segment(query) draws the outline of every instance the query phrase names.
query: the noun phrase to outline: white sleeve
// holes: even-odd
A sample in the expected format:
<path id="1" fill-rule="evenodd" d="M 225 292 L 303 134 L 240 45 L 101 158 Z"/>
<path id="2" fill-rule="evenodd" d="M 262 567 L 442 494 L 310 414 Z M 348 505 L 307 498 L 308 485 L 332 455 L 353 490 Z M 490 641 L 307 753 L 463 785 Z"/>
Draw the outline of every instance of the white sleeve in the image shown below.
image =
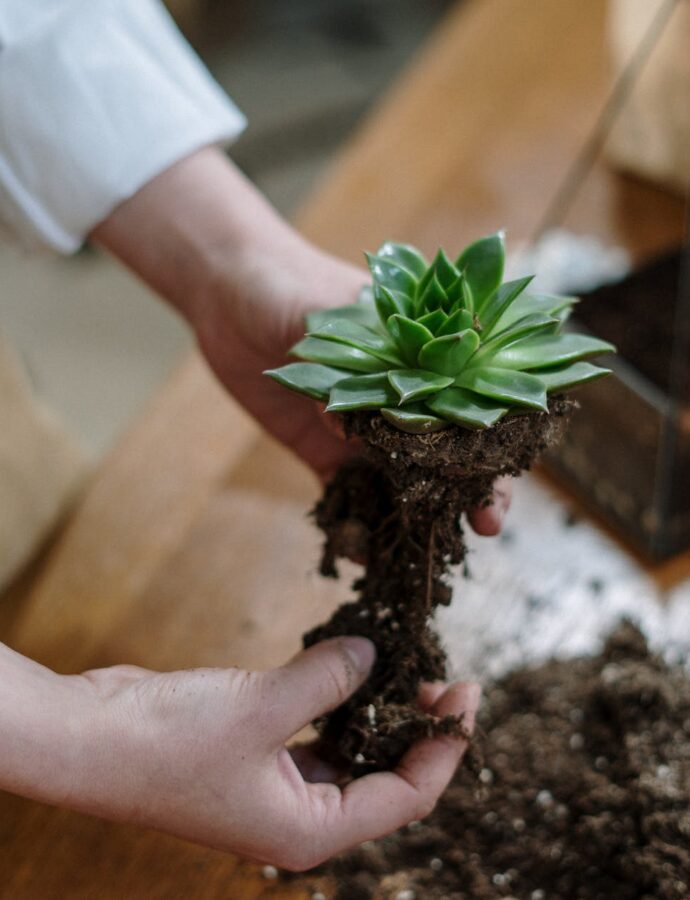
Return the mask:
<path id="1" fill-rule="evenodd" d="M 77 250 L 87 233 L 118 204 L 166 168 L 203 145 L 231 142 L 245 127 L 245 118 L 214 81 L 184 39 L 158 0 L 0 0 L 0 232 L 30 249 L 49 247 L 68 253 Z"/>

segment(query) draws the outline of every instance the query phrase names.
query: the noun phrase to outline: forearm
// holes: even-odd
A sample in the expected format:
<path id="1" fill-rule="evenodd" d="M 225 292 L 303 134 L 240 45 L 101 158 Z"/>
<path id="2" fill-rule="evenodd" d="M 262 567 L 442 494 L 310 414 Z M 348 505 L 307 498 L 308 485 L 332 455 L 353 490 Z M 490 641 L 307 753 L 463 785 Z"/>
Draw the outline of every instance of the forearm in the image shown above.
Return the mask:
<path id="1" fill-rule="evenodd" d="M 254 257 L 265 248 L 278 257 L 299 243 L 299 238 L 256 189 L 218 149 L 206 148 L 182 160 L 156 177 L 94 229 L 91 238 L 120 259 L 195 326 L 219 281 L 226 285 L 235 268 L 242 268 L 248 255 Z"/>

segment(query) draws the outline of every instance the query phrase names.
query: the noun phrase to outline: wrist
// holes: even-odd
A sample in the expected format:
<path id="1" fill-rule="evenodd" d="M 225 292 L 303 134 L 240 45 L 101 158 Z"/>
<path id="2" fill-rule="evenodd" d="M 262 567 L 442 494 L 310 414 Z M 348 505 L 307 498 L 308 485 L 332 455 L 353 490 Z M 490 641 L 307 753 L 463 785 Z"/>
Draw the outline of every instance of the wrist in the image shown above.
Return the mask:
<path id="1" fill-rule="evenodd" d="M 101 725 L 96 706 L 76 678 L 60 675 L 23 657 L 0 644 L 0 784 L 3 789 L 37 800 L 57 805 L 73 806 L 88 766 L 88 755 Z"/>

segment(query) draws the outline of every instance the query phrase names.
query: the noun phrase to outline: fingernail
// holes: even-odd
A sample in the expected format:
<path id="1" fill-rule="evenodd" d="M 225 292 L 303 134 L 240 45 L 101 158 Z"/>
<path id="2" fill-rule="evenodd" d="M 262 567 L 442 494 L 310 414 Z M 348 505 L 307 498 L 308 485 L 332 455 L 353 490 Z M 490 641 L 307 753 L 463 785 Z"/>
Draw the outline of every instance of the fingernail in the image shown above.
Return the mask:
<path id="1" fill-rule="evenodd" d="M 481 687 L 478 683 L 469 683 L 465 685 L 465 701 L 466 705 L 464 710 L 463 723 L 464 726 L 471 735 L 474 731 L 476 715 L 478 711 L 481 699 L 482 692 Z"/>
<path id="2" fill-rule="evenodd" d="M 376 650 L 372 641 L 362 637 L 345 637 L 340 640 L 340 645 L 344 651 L 351 660 L 357 672 L 361 675 L 365 675 L 369 673 L 376 657 Z"/>
<path id="3" fill-rule="evenodd" d="M 473 707 L 478 707 L 481 700 L 482 690 L 481 685 L 474 682 L 467 684 L 467 699 Z"/>
<path id="4" fill-rule="evenodd" d="M 503 519 L 509 507 L 509 499 L 506 493 L 500 491 L 496 493 L 495 500 L 495 507 L 501 519 Z"/>

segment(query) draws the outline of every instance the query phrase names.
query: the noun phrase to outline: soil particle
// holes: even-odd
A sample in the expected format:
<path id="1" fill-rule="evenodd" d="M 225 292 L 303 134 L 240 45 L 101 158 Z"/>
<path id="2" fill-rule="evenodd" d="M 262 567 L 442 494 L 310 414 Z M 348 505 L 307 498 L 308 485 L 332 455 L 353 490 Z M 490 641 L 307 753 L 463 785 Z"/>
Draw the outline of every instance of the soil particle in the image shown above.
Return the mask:
<path id="1" fill-rule="evenodd" d="M 462 722 L 451 717 L 439 718 L 418 709 L 417 700 L 420 682 L 445 679 L 447 658 L 430 623 L 436 606 L 452 601 L 448 577 L 450 567 L 464 562 L 466 550 L 459 515 L 490 501 L 493 482 L 500 475 L 516 475 L 529 467 L 539 453 L 559 438 L 573 402 L 557 398 L 550 402 L 550 412 L 511 416 L 489 429 L 476 431 L 455 427 L 429 435 L 412 435 L 397 430 L 374 413 L 352 413 L 343 419 L 347 433 L 361 442 L 362 455 L 340 469 L 314 511 L 317 523 L 326 535 L 320 572 L 327 576 L 337 576 L 337 558 L 346 557 L 365 563 L 364 575 L 353 584 L 358 600 L 341 606 L 329 622 L 304 636 L 305 646 L 343 633 L 368 636 L 377 646 L 377 662 L 367 683 L 345 704 L 316 724 L 322 739 L 322 754 L 356 774 L 394 767 L 415 739 L 440 733 L 463 734 Z"/>
<path id="2" fill-rule="evenodd" d="M 388 900 L 401 894 L 429 900 L 491 900 L 512 897 L 522 900 L 683 900 L 690 897 L 690 681 L 682 666 L 671 667 L 649 652 L 642 634 L 629 623 L 620 625 L 599 656 L 546 663 L 538 668 L 517 670 L 487 688 L 478 730 L 484 762 L 477 776 L 463 766 L 430 817 L 378 842 L 369 842 L 321 868 L 333 888 L 326 896 L 340 900 Z"/>

